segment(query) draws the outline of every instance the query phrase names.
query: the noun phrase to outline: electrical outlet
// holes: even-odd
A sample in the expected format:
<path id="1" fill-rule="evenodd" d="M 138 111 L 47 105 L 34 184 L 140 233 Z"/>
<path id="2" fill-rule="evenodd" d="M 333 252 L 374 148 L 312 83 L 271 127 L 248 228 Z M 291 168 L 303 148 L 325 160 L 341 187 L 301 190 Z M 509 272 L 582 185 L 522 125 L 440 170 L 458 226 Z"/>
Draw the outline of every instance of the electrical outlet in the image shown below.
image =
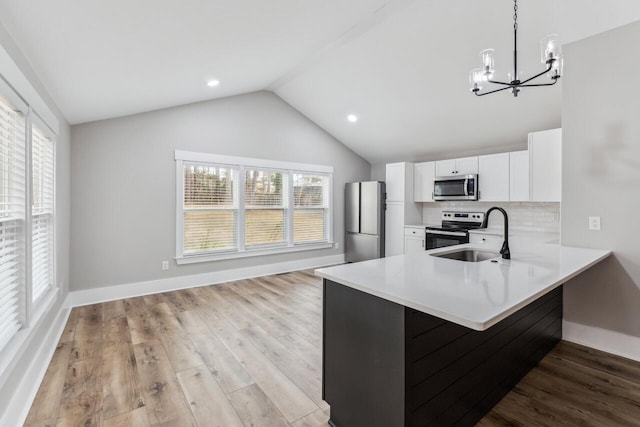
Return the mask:
<path id="1" fill-rule="evenodd" d="M 162 261 L 162 270 L 165 271 L 169 270 L 169 261 Z"/>
<path id="2" fill-rule="evenodd" d="M 339 249 L 339 243 L 337 242 L 334 243 L 334 248 L 337 249 Z"/>
<path id="3" fill-rule="evenodd" d="M 589 230 L 596 231 L 600 231 L 601 229 L 601 217 L 597 216 L 590 216 L 589 219 Z"/>

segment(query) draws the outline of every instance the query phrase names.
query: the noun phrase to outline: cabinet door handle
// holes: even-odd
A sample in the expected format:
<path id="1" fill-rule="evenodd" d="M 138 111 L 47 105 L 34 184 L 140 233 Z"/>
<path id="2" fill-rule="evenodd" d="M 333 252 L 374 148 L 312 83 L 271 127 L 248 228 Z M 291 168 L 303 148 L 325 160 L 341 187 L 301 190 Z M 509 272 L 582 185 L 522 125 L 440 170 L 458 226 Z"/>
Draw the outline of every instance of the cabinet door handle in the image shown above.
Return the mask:
<path id="1" fill-rule="evenodd" d="M 426 247 L 425 246 L 425 242 L 423 239 L 421 242 L 422 248 Z"/>

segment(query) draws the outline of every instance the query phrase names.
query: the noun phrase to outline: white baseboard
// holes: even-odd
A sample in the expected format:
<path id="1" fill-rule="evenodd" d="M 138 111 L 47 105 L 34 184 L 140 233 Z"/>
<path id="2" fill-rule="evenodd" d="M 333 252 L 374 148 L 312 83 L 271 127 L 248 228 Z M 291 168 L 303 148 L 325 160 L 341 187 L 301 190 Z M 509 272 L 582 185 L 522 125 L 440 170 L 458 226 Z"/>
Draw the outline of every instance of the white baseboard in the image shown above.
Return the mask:
<path id="1" fill-rule="evenodd" d="M 575 343 L 634 360 L 640 361 L 640 337 L 633 336 L 613 331 L 575 323 L 563 320 L 563 339 Z"/>
<path id="2" fill-rule="evenodd" d="M 17 388 L 12 391 L 11 400 L 5 412 L 0 420 L 0 426 L 19 426 L 23 425 L 42 381 L 45 375 L 58 343 L 66 325 L 71 310 L 68 304 L 68 297 L 60 308 L 45 337 L 31 358 L 29 365 Z"/>
<path id="3" fill-rule="evenodd" d="M 69 292 L 69 300 L 71 307 L 75 307 L 97 303 L 152 294 L 156 293 L 216 284 L 232 281 L 288 272 L 297 270 L 321 267 L 345 262 L 344 254 L 296 260 L 279 263 L 262 265 L 244 268 L 210 272 L 201 274 L 175 277 L 98 288 Z"/>

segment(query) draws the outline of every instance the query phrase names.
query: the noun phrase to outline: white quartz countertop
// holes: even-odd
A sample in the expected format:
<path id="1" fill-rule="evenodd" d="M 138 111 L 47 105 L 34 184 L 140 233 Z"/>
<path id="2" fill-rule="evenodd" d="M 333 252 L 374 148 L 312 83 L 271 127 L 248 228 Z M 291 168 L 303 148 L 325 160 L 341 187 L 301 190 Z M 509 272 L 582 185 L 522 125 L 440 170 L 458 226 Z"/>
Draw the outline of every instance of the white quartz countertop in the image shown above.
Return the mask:
<path id="1" fill-rule="evenodd" d="M 513 313 L 609 256 L 611 251 L 569 247 L 530 241 L 520 241 L 511 246 L 512 260 L 503 260 L 498 254 L 495 263 L 490 260 L 474 263 L 435 257 L 430 254 L 469 248 L 497 251 L 498 247 L 490 247 L 482 243 L 461 245 L 422 252 L 324 268 L 315 270 L 316 274 L 324 278 L 446 320 L 477 330 L 486 330 Z"/>

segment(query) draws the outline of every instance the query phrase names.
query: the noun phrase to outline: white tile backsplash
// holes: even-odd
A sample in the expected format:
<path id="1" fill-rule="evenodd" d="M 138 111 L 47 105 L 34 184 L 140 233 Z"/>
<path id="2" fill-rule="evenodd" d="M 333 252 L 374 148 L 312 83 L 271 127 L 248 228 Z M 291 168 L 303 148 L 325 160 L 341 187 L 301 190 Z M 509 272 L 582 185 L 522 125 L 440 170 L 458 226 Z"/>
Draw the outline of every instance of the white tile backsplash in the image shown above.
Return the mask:
<path id="1" fill-rule="evenodd" d="M 509 226 L 512 230 L 535 231 L 539 232 L 560 233 L 560 203 L 506 202 L 500 203 L 478 202 L 461 201 L 459 202 L 451 201 L 449 202 L 423 203 L 423 223 L 433 225 L 440 224 L 442 211 L 473 211 L 484 212 L 494 206 L 499 206 L 507 211 L 509 218 Z M 503 222 L 502 217 L 499 213 L 493 212 L 489 220 L 489 227 L 502 227 Z"/>

